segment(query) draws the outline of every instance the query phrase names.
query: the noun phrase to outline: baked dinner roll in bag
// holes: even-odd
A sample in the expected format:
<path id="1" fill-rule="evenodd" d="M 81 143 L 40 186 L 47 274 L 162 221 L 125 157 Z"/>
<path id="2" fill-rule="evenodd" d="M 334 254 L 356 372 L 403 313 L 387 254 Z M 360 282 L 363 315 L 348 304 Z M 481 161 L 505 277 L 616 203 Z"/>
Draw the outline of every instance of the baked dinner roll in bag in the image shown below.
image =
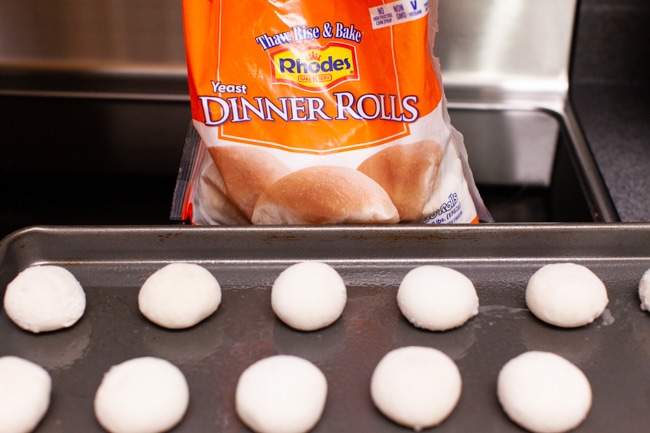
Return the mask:
<path id="1" fill-rule="evenodd" d="M 296 1 L 242 0 L 235 2 L 213 2 L 206 0 L 183 0 L 183 8 L 192 124 L 189 130 L 174 197 L 172 218 L 199 224 L 309 224 L 414 222 L 419 223 L 473 223 L 492 220 L 476 189 L 461 134 L 453 128 L 449 118 L 438 63 L 433 51 L 437 20 L 437 1 L 421 0 L 364 0 Z"/>

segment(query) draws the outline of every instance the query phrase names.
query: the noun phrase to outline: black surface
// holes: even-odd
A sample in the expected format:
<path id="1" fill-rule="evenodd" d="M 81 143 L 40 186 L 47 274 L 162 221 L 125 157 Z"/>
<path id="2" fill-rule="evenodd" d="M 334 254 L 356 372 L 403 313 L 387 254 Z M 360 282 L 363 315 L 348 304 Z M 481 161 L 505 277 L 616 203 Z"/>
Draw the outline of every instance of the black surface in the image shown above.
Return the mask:
<path id="1" fill-rule="evenodd" d="M 650 86 L 647 81 L 650 74 L 650 3 L 644 0 L 582 0 L 579 6 L 571 73 L 570 96 L 578 118 L 622 221 L 650 221 Z"/>
<path id="2" fill-rule="evenodd" d="M 0 172 L 0 197 L 2 197 L 2 207 L 0 211 L 0 238 L 20 228 L 35 225 L 122 225 L 126 224 L 145 225 L 172 224 L 169 218 L 175 181 L 174 176 L 125 174 L 119 175 L 52 173 L 26 173 L 22 172 Z"/>

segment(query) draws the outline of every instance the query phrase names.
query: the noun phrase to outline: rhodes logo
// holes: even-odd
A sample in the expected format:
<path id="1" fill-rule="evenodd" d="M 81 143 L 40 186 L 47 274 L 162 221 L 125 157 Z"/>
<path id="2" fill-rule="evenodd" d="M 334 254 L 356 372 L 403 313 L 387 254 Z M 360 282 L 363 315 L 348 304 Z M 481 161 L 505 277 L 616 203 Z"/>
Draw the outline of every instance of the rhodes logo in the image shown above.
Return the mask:
<path id="1" fill-rule="evenodd" d="M 358 74 L 355 47 L 347 44 L 331 42 L 323 47 L 315 46 L 299 50 L 288 48 L 283 48 L 270 53 L 272 65 L 273 82 L 288 84 L 306 90 L 312 90 L 317 91 L 331 88 L 344 81 L 358 79 Z"/>

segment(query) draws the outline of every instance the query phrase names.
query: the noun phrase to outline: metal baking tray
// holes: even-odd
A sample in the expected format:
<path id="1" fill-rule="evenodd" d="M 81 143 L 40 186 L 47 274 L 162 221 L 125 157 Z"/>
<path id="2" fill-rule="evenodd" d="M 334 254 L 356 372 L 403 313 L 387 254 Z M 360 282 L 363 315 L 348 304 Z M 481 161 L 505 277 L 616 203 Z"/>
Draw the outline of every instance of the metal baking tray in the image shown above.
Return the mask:
<path id="1" fill-rule="evenodd" d="M 408 432 L 382 416 L 373 406 L 369 394 L 369 379 L 379 359 L 391 349 L 408 345 L 432 346 L 445 352 L 458 364 L 463 380 L 462 398 L 452 415 L 433 432 L 516 432 L 523 431 L 507 418 L 496 399 L 496 379 L 499 369 L 509 359 L 527 350 L 549 350 L 564 356 L 585 371 L 593 388 L 593 408 L 578 432 L 646 431 L 650 421 L 650 373 L 650 315 L 640 310 L 637 290 L 640 277 L 650 266 L 650 224 L 499 224 L 475 226 L 217 227 L 160 226 L 154 227 L 30 227 L 13 233 L 0 242 L 0 286 L 3 290 L 21 269 L 36 264 L 60 264 L 74 273 L 87 291 L 87 313 L 72 329 L 36 335 L 21 330 L 0 313 L 0 355 L 18 355 L 43 365 L 53 377 L 52 405 L 36 432 L 102 432 L 93 415 L 93 396 L 104 372 L 112 365 L 133 357 L 149 355 L 169 359 L 185 373 L 191 389 L 189 412 L 173 432 L 247 432 L 234 411 L 234 391 L 240 373 L 255 360 L 278 353 L 299 355 L 318 365 L 328 378 L 329 392 L 325 412 L 315 432 Z M 149 274 L 172 261 L 189 261 L 204 264 L 219 280 L 223 289 L 222 304 L 214 315 L 192 329 L 171 332 L 151 324 L 137 311 L 137 290 Z M 481 303 L 480 314 L 458 329 L 442 333 L 416 330 L 399 313 L 394 296 L 401 279 L 411 268 L 424 264 L 439 264 L 461 270 L 475 283 Z M 543 264 L 569 261 L 586 265 L 604 280 L 611 300 L 605 314 L 591 325 L 577 329 L 560 329 L 540 322 L 525 308 L 524 291 L 530 275 Z M 337 268 L 348 286 L 349 299 L 341 319 L 327 329 L 309 333 L 291 330 L 274 316 L 270 306 L 270 288 L 277 275 L 290 264 L 305 260 L 322 260 Z"/>

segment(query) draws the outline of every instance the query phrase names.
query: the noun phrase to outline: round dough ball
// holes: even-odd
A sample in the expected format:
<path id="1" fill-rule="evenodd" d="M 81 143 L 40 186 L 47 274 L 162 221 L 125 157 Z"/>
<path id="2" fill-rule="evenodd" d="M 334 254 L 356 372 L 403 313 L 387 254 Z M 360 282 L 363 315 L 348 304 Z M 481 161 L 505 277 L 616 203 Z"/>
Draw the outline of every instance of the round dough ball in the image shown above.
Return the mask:
<path id="1" fill-rule="evenodd" d="M 13 356 L 0 357 L 0 432 L 29 432 L 33 431 L 46 413 L 50 403 L 51 386 L 51 378 L 47 371 L 40 366 L 24 359 Z"/>
<path id="2" fill-rule="evenodd" d="M 456 406 L 460 398 L 462 387 L 461 375 L 455 363 L 441 351 L 428 347 L 408 346 L 391 351 L 383 357 L 376 367 L 371 378 L 371 397 L 377 408 L 387 417 L 398 424 L 418 430 L 439 425 L 449 416 Z"/>
<path id="3" fill-rule="evenodd" d="M 193 326 L 205 319 L 215 312 L 220 304 L 222 295 L 220 286 L 217 280 L 208 270 L 197 264 L 185 263 L 172 263 L 154 272 L 144 283 L 139 292 L 138 300 L 139 308 L 143 315 L 160 326 L 171 329 L 181 329 Z"/>
<path id="4" fill-rule="evenodd" d="M 552 352 L 528 351 L 510 360 L 502 367 L 497 380 L 497 394 L 500 403 L 510 419 L 522 427 L 536 433 L 558 433 L 572 430 L 584 421 L 591 407 L 592 393 L 590 384 L 587 378 L 579 368 L 564 358 Z"/>
<path id="5" fill-rule="evenodd" d="M 643 275 L 641 279 L 640 279 L 638 291 L 641 302 L 641 309 L 645 311 L 650 311 L 650 269 L 648 269 Z"/>
<path id="6" fill-rule="evenodd" d="M 72 326 L 83 316 L 86 306 L 86 298 L 84 290 L 73 274 L 65 268 L 54 265 L 41 265 L 27 268 L 17 275 L 7 286 L 4 298 L 4 307 L 7 314 L 12 321 L 21 328 L 36 333 L 58 330 Z"/>
<path id="7" fill-rule="evenodd" d="M 105 429 L 113 433 L 155 433 L 169 430 L 180 422 L 186 412 L 189 402 L 189 388 L 183 373 L 173 364 L 163 359 L 151 357 L 144 357 L 131 359 L 111 367 L 104 376 L 95 394 L 94 409 L 96 418 Z"/>
<path id="8" fill-rule="evenodd" d="M 403 279 L 397 293 L 397 302 L 402 313 L 415 327 L 436 331 L 443 331 L 461 326 L 472 317 L 478 314 L 479 300 L 474 286 L 471 280 L 461 273 L 453 269 L 441 266 L 426 265 L 411 269 Z"/>
<path id="9" fill-rule="evenodd" d="M 543 266 L 530 278 L 526 290 L 526 304 L 533 314 L 541 320 L 550 324 L 561 327 L 579 327 L 591 323 L 603 313 L 608 303 L 608 295 L 605 285 L 594 273 L 584 266 L 571 263 L 557 263 Z"/>
<path id="10" fill-rule="evenodd" d="M 347 293 L 345 283 L 335 269 L 324 263 L 318 262 L 302 262 L 290 266 L 281 273 L 275 281 L 272 288 L 271 299 L 272 308 L 276 315 L 287 325 L 302 331 L 311 331 L 327 327 L 340 317 L 344 309 L 347 299 Z"/>
<path id="11" fill-rule="evenodd" d="M 247 368 L 240 377 L 236 389 L 236 411 L 241 420 L 252 430 L 259 433 L 300 433 L 310 431 L 320 420 L 325 406 L 327 395 L 327 380 L 323 373 L 312 363 L 302 358 L 289 355 L 275 355 L 258 361 Z"/>

